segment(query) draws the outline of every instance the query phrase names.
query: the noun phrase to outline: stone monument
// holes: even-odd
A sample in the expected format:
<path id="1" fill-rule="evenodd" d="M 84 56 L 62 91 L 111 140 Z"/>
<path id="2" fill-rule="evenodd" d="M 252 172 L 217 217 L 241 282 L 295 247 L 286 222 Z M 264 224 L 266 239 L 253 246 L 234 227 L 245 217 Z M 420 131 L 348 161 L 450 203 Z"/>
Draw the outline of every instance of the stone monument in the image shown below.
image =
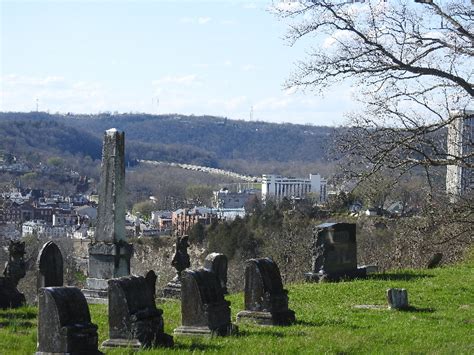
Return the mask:
<path id="1" fill-rule="evenodd" d="M 89 310 L 87 302 L 84 296 L 78 288 L 72 287 L 46 287 L 39 290 L 38 296 L 39 302 L 37 340 L 37 355 L 56 354 L 102 354 L 98 349 L 98 339 L 97 326 L 91 322 Z"/>
<path id="2" fill-rule="evenodd" d="M 42 287 L 63 286 L 63 258 L 60 249 L 54 242 L 50 241 L 45 243 L 39 253 L 37 261 L 38 274 L 37 277 L 37 288 L 39 289 Z"/>
<path id="3" fill-rule="evenodd" d="M 268 258 L 262 258 L 260 259 L 251 259 L 246 261 L 245 278 L 245 292 L 244 296 L 245 302 L 245 309 L 237 314 L 237 321 L 249 321 L 264 325 L 289 325 L 295 322 L 295 313 L 288 308 L 288 291 L 284 289 L 279 269 L 275 262 Z"/>
<path id="4" fill-rule="evenodd" d="M 190 258 L 187 250 L 189 246 L 188 240 L 189 236 L 185 235 L 183 236 L 178 236 L 175 244 L 176 250 L 172 261 L 172 265 L 177 271 L 177 275 L 166 286 L 163 290 L 163 298 L 180 298 L 181 294 L 181 278 L 182 272 L 190 266 Z"/>
<path id="5" fill-rule="evenodd" d="M 125 167 L 124 144 L 124 133 L 114 129 L 108 129 L 104 135 L 98 208 L 97 223 L 94 241 L 89 245 L 88 276 L 86 283 L 86 287 L 83 291 L 89 303 L 107 303 L 107 283 L 109 279 L 130 275 L 130 260 L 133 250 L 133 246 L 127 242 L 125 227 L 125 215 L 126 211 L 125 200 Z"/>
<path id="6" fill-rule="evenodd" d="M 9 259 L 5 267 L 3 274 L 4 276 L 0 278 L 0 308 L 4 309 L 9 308 L 15 308 L 20 307 L 25 304 L 25 296 L 17 290 L 18 281 L 26 275 L 26 264 L 24 260 L 25 248 L 25 242 L 20 242 L 10 241 L 9 250 Z"/>
<path id="7" fill-rule="evenodd" d="M 213 272 L 217 275 L 224 294 L 228 294 L 227 287 L 227 268 L 228 262 L 227 258 L 224 254 L 216 253 L 210 253 L 206 258 L 204 262 L 204 268 Z"/>
<path id="8" fill-rule="evenodd" d="M 305 274 L 306 281 L 310 282 L 331 281 L 336 281 L 342 278 L 366 277 L 366 269 L 357 267 L 356 225 L 348 223 L 325 223 L 315 227 L 313 231 L 312 260 L 312 271 Z"/>
<path id="9" fill-rule="evenodd" d="M 237 332 L 237 327 L 231 323 L 230 302 L 225 301 L 220 282 L 215 273 L 205 269 L 187 270 L 183 272 L 181 291 L 181 305 L 182 325 L 174 330 L 174 334 L 179 335 L 203 336 L 224 335 L 230 335 Z"/>
<path id="10" fill-rule="evenodd" d="M 152 291 L 146 279 L 141 276 L 130 276 L 109 280 L 108 300 L 109 328 L 109 339 L 102 344 L 103 347 L 125 347 L 135 349 L 162 346 L 173 346 L 173 339 L 171 336 L 164 333 L 164 324 L 162 316 L 163 311 L 156 308 L 155 302 Z"/>

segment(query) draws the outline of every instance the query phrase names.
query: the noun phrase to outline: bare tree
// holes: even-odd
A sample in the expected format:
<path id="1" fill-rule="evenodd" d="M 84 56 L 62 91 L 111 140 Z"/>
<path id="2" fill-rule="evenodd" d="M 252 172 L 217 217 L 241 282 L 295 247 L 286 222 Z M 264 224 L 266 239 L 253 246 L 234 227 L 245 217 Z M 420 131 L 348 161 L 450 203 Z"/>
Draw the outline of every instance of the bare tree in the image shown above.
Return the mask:
<path id="1" fill-rule="evenodd" d="M 387 168 L 402 173 L 417 167 L 427 170 L 433 167 L 457 164 L 472 169 L 474 150 L 455 155 L 447 153 L 445 141 L 447 128 L 455 118 L 454 112 L 465 112 L 473 102 L 474 89 L 472 80 L 474 64 L 474 9 L 468 0 L 443 1 L 433 0 L 375 0 L 357 1 L 317 0 L 280 2 L 274 6 L 276 12 L 291 24 L 287 39 L 293 44 L 305 38 L 314 38 L 315 45 L 310 49 L 307 58 L 297 64 L 297 69 L 285 86 L 324 92 L 328 87 L 341 82 L 350 82 L 355 88 L 356 99 L 363 105 L 359 112 L 349 114 L 349 124 L 352 128 L 347 130 L 338 143 L 341 150 L 346 154 L 357 158 L 349 168 L 356 175 L 370 174 Z"/>

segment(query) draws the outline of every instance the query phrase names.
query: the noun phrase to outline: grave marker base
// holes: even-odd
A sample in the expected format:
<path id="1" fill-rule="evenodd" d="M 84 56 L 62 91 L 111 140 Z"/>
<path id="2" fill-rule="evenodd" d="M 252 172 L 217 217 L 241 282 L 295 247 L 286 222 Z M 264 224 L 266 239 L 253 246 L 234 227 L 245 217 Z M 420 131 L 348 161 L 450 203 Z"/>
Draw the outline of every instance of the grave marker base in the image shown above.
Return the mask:
<path id="1" fill-rule="evenodd" d="M 295 312 L 291 310 L 284 311 L 271 313 L 272 312 L 266 312 L 254 311 L 242 310 L 237 315 L 237 322 L 250 322 L 255 323 L 261 325 L 273 326 L 274 325 L 289 325 L 295 322 Z"/>
<path id="2" fill-rule="evenodd" d="M 236 335 L 238 332 L 238 328 L 235 324 L 231 324 L 215 329 L 211 330 L 210 328 L 206 327 L 180 326 L 174 330 L 174 335 L 181 336 L 206 336 L 210 337 L 215 336 L 225 336 Z"/>

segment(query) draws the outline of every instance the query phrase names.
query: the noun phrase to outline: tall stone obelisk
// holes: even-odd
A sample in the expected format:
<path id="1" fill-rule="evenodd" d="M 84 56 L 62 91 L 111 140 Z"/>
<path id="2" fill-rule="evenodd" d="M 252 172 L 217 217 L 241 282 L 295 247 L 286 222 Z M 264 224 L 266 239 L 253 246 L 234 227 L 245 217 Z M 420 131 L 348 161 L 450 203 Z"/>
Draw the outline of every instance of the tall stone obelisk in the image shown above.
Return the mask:
<path id="1" fill-rule="evenodd" d="M 99 193 L 99 199 L 97 221 L 95 237 L 89 246 L 88 277 L 86 281 L 86 287 L 83 291 L 89 303 L 107 303 L 108 280 L 114 278 L 130 275 L 130 260 L 133 250 L 133 245 L 127 242 L 125 230 L 125 215 L 126 211 L 125 192 L 125 174 L 124 133 L 113 128 L 106 131 L 104 135 Z"/>

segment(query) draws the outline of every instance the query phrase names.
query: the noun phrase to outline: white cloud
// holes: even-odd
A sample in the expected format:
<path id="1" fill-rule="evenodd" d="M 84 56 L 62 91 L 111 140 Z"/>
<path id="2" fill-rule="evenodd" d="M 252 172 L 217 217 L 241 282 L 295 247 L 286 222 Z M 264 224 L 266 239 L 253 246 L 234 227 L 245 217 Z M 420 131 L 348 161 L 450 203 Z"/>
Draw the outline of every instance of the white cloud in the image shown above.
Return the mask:
<path id="1" fill-rule="evenodd" d="M 197 21 L 198 23 L 198 24 L 202 25 L 206 24 L 211 21 L 211 18 L 209 17 L 198 17 Z"/>
<path id="2" fill-rule="evenodd" d="M 252 71 L 256 68 L 255 65 L 251 64 L 247 64 L 241 67 L 242 70 L 247 72 L 248 71 Z"/>
<path id="3" fill-rule="evenodd" d="M 187 85 L 188 86 L 194 84 L 198 84 L 201 82 L 196 74 L 187 74 L 189 75 L 167 76 L 166 76 L 157 80 L 152 80 L 152 85 L 157 86 L 165 84 Z"/>
<path id="4" fill-rule="evenodd" d="M 185 24 L 194 24 L 203 25 L 207 24 L 211 21 L 211 17 L 203 16 L 199 16 L 201 17 L 183 17 L 179 19 L 179 22 Z"/>
<path id="5" fill-rule="evenodd" d="M 281 0 L 272 6 L 273 9 L 280 11 L 286 11 L 290 12 L 292 11 L 296 11 L 302 8 L 304 6 L 303 5 L 300 0 Z"/>
<path id="6" fill-rule="evenodd" d="M 29 86 L 41 87 L 61 84 L 64 83 L 64 78 L 60 76 L 33 77 L 13 74 L 9 74 L 1 78 L 1 82 L 5 85 Z"/>
<path id="7" fill-rule="evenodd" d="M 231 64 L 233 64 L 231 60 L 228 59 L 224 61 L 223 65 L 229 67 L 233 65 Z"/>

